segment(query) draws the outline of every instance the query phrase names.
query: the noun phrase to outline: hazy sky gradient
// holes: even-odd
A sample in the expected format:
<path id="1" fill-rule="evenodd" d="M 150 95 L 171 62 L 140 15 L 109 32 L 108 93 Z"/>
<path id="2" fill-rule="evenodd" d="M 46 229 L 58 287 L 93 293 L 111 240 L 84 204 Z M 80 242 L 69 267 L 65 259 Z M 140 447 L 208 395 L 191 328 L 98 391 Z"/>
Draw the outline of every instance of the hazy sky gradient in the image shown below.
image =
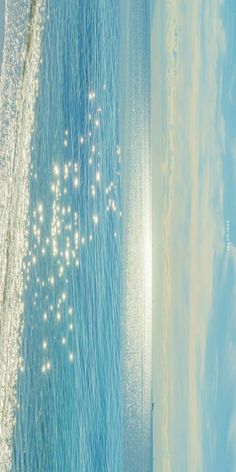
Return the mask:
<path id="1" fill-rule="evenodd" d="M 230 350 L 230 361 L 235 366 L 234 344 L 226 343 L 225 338 L 231 310 L 235 257 L 232 236 L 226 234 L 235 228 L 232 211 L 232 198 L 235 182 L 235 137 L 227 156 L 228 132 L 232 130 L 234 102 L 229 113 L 226 95 L 235 94 L 233 85 L 226 84 L 227 74 L 235 78 L 235 55 L 231 46 L 235 23 L 232 18 L 235 8 L 232 3 L 226 5 L 220 0 L 195 1 L 173 0 L 166 2 L 157 0 L 154 11 L 152 45 L 152 123 L 154 254 L 154 319 L 153 352 L 155 409 L 154 418 L 154 471 L 211 471 L 234 470 L 233 460 L 234 452 L 229 450 L 235 436 L 235 404 L 226 404 L 227 392 L 226 381 L 221 384 L 218 370 L 224 371 L 226 365 L 220 355 L 223 348 Z M 229 372 L 226 380 L 235 387 L 233 377 Z M 225 327 L 222 320 L 222 311 L 226 316 Z"/>

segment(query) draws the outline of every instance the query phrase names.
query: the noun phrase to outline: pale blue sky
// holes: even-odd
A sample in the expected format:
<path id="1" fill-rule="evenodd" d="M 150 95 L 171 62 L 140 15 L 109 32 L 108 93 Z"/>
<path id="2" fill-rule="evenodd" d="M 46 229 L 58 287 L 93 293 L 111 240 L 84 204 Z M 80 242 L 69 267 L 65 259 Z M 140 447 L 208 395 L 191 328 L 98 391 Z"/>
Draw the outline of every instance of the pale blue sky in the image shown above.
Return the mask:
<path id="1" fill-rule="evenodd" d="M 154 251 L 154 316 L 153 355 L 155 411 L 154 416 L 154 472 L 199 472 L 230 472 L 236 470 L 235 442 L 236 438 L 236 321 L 235 313 L 236 221 L 236 133 L 235 129 L 236 103 L 236 6 L 233 1 L 211 0 L 204 1 L 172 0 L 168 3 L 161 0 L 156 0 L 152 45 L 152 124 Z"/>
<path id="2" fill-rule="evenodd" d="M 223 171 L 224 193 L 223 203 L 224 207 L 225 239 L 228 249 L 216 258 L 214 274 L 214 287 L 211 319 L 208 329 L 208 339 L 205 363 L 204 389 L 202 389 L 202 408 L 204 412 L 203 421 L 203 435 L 205 466 L 204 470 L 214 471 L 236 471 L 236 454 L 235 450 L 236 428 L 236 348 L 235 284 L 236 260 L 235 256 L 236 238 L 236 201 L 235 197 L 236 181 L 236 131 L 235 127 L 236 101 L 236 6 L 233 0 L 223 4 L 221 10 L 221 16 L 224 28 L 226 49 L 223 63 L 219 62 L 218 67 L 218 75 L 223 70 L 218 107 L 221 111 L 224 125 L 224 145 L 221 151 L 221 155 Z"/>

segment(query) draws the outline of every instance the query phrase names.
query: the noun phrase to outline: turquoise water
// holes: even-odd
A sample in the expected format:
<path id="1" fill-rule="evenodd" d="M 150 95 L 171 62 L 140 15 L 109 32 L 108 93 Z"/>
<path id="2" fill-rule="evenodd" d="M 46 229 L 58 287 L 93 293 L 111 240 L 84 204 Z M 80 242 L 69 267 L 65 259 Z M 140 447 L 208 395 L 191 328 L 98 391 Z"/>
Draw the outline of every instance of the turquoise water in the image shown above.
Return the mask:
<path id="1" fill-rule="evenodd" d="M 37 0 L 9 0 L 6 11 L 5 26 L 6 33 L 0 91 L 0 142 L 2 153 L 0 164 L 0 259 L 1 263 L 0 280 L 0 472 L 144 472 L 152 470 L 151 322 L 151 189 L 149 139 L 150 101 L 150 1 L 136 3 L 111 0 Z"/>
<path id="2" fill-rule="evenodd" d="M 24 263 L 24 323 L 21 372 L 18 384 L 18 404 L 17 421 L 14 436 L 14 452 L 13 471 L 121 471 L 121 409 L 120 354 L 121 280 L 121 232 L 122 224 L 120 194 L 120 156 L 118 122 L 117 84 L 118 37 L 119 17 L 116 2 L 95 1 L 48 2 L 42 44 L 38 100 L 36 106 L 35 128 L 32 138 L 28 228 L 28 248 Z"/>

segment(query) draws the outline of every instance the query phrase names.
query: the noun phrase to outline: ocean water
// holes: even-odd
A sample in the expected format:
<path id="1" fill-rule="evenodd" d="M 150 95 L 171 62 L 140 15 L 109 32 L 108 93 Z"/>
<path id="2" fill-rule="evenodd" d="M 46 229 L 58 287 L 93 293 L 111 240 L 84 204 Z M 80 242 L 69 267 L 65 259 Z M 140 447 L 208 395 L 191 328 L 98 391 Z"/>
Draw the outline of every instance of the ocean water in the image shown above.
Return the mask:
<path id="1" fill-rule="evenodd" d="M 24 324 L 22 354 L 22 371 L 18 384 L 18 410 L 14 441 L 13 471 L 85 471 L 120 470 L 121 464 L 120 338 L 121 268 L 121 248 L 120 160 L 117 112 L 117 58 L 118 12 L 115 2 L 60 2 L 48 2 L 42 44 L 39 94 L 36 107 L 35 125 L 31 150 L 27 255 L 24 261 Z"/>
<path id="2" fill-rule="evenodd" d="M 121 108 L 121 146 L 123 158 L 122 172 L 123 230 L 124 274 L 124 330 L 122 339 L 123 385 L 123 423 L 124 445 L 123 450 L 125 471 L 145 472 L 152 471 L 152 417 L 153 413 L 152 394 L 152 209 L 152 198 L 151 191 L 152 185 L 150 143 L 150 106 L 151 102 L 150 71 L 150 27 L 151 17 L 150 2 L 145 0 L 121 0 L 121 47 L 122 55 L 120 76 L 121 86 L 120 104 Z"/>
<path id="3" fill-rule="evenodd" d="M 0 391 L 0 435 L 3 446 L 0 456 L 1 471 L 22 472 L 106 472 L 151 471 L 151 285 L 146 283 L 146 277 L 151 280 L 149 113 L 149 2 L 138 2 L 137 18 L 131 14 L 134 5 L 113 0 L 47 1 L 10 0 L 6 9 L 6 39 L 1 80 L 1 142 L 3 153 L 0 169 L 1 187 L 1 257 L 4 263 L 0 281 L 1 324 L 0 329 L 1 378 Z M 139 311 L 130 301 L 138 294 Z M 145 74 L 138 76 L 139 67 L 145 67 Z M 131 333 L 134 324 L 137 330 Z"/>

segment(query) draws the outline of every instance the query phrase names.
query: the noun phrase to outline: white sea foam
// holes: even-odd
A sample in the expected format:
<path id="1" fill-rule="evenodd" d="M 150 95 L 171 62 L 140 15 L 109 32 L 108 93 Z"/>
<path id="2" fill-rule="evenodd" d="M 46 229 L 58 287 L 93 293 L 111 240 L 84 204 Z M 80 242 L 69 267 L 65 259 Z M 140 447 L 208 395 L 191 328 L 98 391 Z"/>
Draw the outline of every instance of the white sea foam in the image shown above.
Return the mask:
<path id="1" fill-rule="evenodd" d="M 34 118 L 34 110 L 38 87 L 38 75 L 41 46 L 41 35 L 43 27 L 45 0 L 32 1 L 24 0 L 8 0 L 6 5 L 5 28 L 5 38 L 0 89 L 0 233 L 0 468 L 1 472 L 7 472 L 11 469 L 12 447 L 12 436 L 13 432 L 16 400 L 16 385 L 19 361 L 19 344 L 22 325 L 23 302 L 22 297 L 23 288 L 22 271 L 22 260 L 24 255 L 26 243 L 26 229 L 28 202 L 28 173 L 30 157 L 30 144 Z"/>

